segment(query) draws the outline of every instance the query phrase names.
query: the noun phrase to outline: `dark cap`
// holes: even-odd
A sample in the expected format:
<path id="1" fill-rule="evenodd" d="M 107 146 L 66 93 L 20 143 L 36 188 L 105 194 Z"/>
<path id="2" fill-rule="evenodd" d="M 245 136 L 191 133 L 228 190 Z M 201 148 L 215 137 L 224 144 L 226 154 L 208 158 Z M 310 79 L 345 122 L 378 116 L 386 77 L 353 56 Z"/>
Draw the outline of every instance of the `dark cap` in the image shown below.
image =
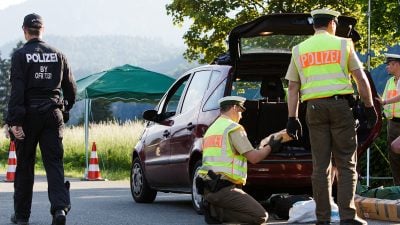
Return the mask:
<path id="1" fill-rule="evenodd" d="M 24 27 L 33 28 L 42 28 L 43 26 L 43 20 L 41 16 L 37 14 L 33 13 L 31 14 L 29 14 L 24 17 L 23 25 Z"/>
<path id="2" fill-rule="evenodd" d="M 246 110 L 245 106 L 244 108 L 244 103 L 246 100 L 246 98 L 239 96 L 226 96 L 218 100 L 220 106 L 231 105 L 236 105 L 243 109 L 241 110 Z"/>
<path id="3" fill-rule="evenodd" d="M 400 62 L 400 55 L 398 54 L 394 54 L 386 53 L 384 54 L 386 58 L 386 62 L 384 63 L 388 63 L 392 61 L 396 61 Z"/>

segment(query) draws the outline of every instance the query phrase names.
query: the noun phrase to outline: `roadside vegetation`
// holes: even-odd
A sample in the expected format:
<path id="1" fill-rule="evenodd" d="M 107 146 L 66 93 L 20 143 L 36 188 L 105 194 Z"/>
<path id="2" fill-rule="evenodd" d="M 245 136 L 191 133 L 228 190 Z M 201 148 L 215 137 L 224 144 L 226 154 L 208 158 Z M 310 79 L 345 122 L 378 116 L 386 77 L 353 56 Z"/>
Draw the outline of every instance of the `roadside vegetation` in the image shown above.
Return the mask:
<path id="1" fill-rule="evenodd" d="M 102 177 L 111 180 L 120 180 L 129 179 L 132 149 L 136 144 L 142 134 L 144 127 L 144 122 L 139 120 L 125 122 L 121 124 L 117 122 L 106 122 L 90 125 L 89 134 L 89 158 L 93 142 L 96 142 L 100 170 Z M 86 164 L 85 159 L 84 130 L 84 126 L 72 126 L 64 128 L 64 163 L 66 175 L 72 177 L 83 178 Z M 379 138 L 371 145 L 370 152 L 370 176 L 375 177 L 390 177 L 391 175 L 387 157 L 386 140 L 386 119 L 384 122 Z M 7 169 L 7 161 L 8 157 L 9 141 L 1 133 L 0 138 L 0 172 L 5 173 Z M 366 177 L 366 152 L 359 160 L 358 166 L 362 177 Z M 381 185 L 388 186 L 393 185 L 391 180 L 372 180 L 369 181 L 371 187 L 376 187 Z M 39 149 L 37 153 L 36 174 L 44 174 L 44 170 Z M 366 180 L 362 179 L 362 184 L 366 184 Z"/>
<path id="2" fill-rule="evenodd" d="M 131 159 L 132 150 L 143 132 L 144 126 L 143 121 L 137 120 L 135 121 L 130 121 L 120 124 L 117 122 L 105 122 L 97 124 L 91 124 L 89 131 L 89 158 L 93 142 L 97 143 L 96 144 L 100 170 L 102 177 L 111 180 L 120 180 L 129 179 Z M 84 126 L 72 126 L 64 128 L 64 163 L 66 175 L 74 177 L 83 178 L 86 165 L 85 158 L 85 147 Z M 2 135 L 0 136 L 0 172 L 5 173 L 7 169 L 7 164 L 9 144 L 9 140 Z M 44 174 L 44 169 L 39 149 L 37 153 L 36 174 Z"/>

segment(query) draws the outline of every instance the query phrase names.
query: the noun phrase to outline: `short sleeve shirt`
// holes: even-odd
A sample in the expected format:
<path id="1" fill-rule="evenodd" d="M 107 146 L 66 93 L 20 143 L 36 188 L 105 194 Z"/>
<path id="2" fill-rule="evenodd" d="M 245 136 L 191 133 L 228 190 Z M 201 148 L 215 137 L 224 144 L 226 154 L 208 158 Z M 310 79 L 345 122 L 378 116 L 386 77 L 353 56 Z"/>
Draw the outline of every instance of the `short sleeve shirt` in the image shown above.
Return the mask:
<path id="1" fill-rule="evenodd" d="M 254 149 L 254 148 L 250 142 L 247 137 L 247 134 L 243 127 L 241 127 L 241 128 L 234 131 L 229 134 L 230 141 L 233 147 L 238 153 L 242 155 L 245 153 L 250 151 Z"/>
<path id="2" fill-rule="evenodd" d="M 348 65 L 349 71 L 353 71 L 359 69 L 363 69 L 363 66 L 356 53 L 354 49 L 354 47 L 352 43 L 351 46 L 349 57 L 348 60 Z M 292 54 L 291 60 L 285 77 L 285 79 L 286 79 L 290 81 L 300 82 L 300 77 Z M 317 31 L 316 34 L 322 33 L 327 31 Z"/>

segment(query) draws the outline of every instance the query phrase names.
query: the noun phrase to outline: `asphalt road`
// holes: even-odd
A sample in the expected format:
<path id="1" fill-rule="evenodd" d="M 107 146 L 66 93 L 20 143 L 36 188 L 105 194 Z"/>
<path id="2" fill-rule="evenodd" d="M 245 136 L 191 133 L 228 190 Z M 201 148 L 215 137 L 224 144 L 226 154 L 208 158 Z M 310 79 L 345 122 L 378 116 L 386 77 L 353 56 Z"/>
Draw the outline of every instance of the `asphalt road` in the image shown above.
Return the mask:
<path id="1" fill-rule="evenodd" d="M 168 225 L 205 225 L 203 216 L 197 215 L 192 208 L 190 195 L 182 194 L 158 193 L 157 197 L 154 203 L 148 204 L 138 204 L 133 201 L 130 192 L 128 181 L 81 181 L 77 179 L 70 179 L 71 183 L 71 193 L 72 209 L 68 215 L 67 220 L 67 225 L 153 225 L 157 224 Z M 37 176 L 35 183 L 31 217 L 30 222 L 31 225 L 51 225 L 51 217 L 49 213 L 49 203 L 47 195 L 47 183 L 44 176 Z M 0 225 L 11 225 L 9 218 L 13 211 L 13 204 L 12 200 L 13 190 L 13 184 L 0 182 Z M 397 224 L 392 222 L 369 220 L 369 224 L 373 225 L 390 224 Z M 289 224 L 285 221 L 270 220 L 268 224 L 272 225 L 285 224 Z M 4 180 L 4 174 L 0 174 L 0 180 Z"/>

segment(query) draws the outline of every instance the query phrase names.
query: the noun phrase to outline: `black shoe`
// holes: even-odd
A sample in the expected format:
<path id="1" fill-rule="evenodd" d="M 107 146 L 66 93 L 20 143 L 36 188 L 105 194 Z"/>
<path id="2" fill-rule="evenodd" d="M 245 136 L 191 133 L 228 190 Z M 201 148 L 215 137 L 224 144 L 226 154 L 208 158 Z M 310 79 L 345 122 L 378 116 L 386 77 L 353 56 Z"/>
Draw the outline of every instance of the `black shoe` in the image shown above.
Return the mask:
<path id="1" fill-rule="evenodd" d="M 28 220 L 18 219 L 16 218 L 15 214 L 12 214 L 10 220 L 12 223 L 19 225 L 29 225 L 29 224 Z"/>
<path id="2" fill-rule="evenodd" d="M 203 207 L 204 211 L 205 221 L 207 224 L 223 224 L 220 221 L 213 217 L 211 215 L 209 202 L 205 200 L 203 200 Z"/>
<path id="3" fill-rule="evenodd" d="M 369 224 L 364 220 L 359 218 L 354 218 L 356 219 L 352 219 L 342 220 L 340 221 L 340 225 L 365 225 Z"/>
<path id="4" fill-rule="evenodd" d="M 316 225 L 329 225 L 332 223 L 329 221 L 318 221 L 317 220 Z"/>
<path id="5" fill-rule="evenodd" d="M 65 225 L 66 223 L 66 214 L 64 210 L 57 210 L 53 216 L 52 225 Z"/>

